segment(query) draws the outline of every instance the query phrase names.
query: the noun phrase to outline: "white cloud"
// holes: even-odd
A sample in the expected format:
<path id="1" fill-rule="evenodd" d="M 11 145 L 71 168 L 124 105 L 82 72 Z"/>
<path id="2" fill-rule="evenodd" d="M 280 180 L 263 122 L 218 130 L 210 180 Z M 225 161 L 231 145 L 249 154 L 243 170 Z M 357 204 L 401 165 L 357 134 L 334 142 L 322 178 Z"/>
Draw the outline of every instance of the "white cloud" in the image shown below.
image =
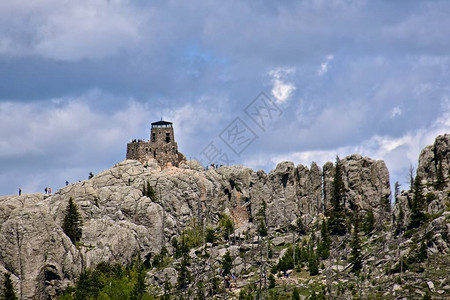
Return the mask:
<path id="1" fill-rule="evenodd" d="M 278 103 L 282 103 L 286 101 L 296 89 L 295 85 L 291 82 L 288 81 L 288 75 L 295 73 L 295 68 L 284 68 L 280 67 L 272 70 L 268 73 L 271 77 L 272 88 L 271 93 Z"/>
<path id="2" fill-rule="evenodd" d="M 318 70 L 317 71 L 318 76 L 322 76 L 328 72 L 328 67 L 330 63 L 334 58 L 334 56 L 332 55 L 327 55 L 325 58 L 324 62 L 322 62 Z"/>
<path id="3" fill-rule="evenodd" d="M 393 118 L 397 117 L 398 116 L 402 115 L 403 112 L 401 108 L 397 106 L 395 107 L 391 110 L 391 112 L 390 117 Z"/>
<path id="4" fill-rule="evenodd" d="M 0 4 L 0 53 L 16 56 L 25 55 L 38 55 L 48 58 L 61 60 L 98 59 L 117 54 L 120 50 L 130 48 L 140 41 L 140 25 L 144 18 L 144 13 L 132 7 L 128 1 L 117 0 L 113 1 L 102 0 L 62 1 L 54 0 L 32 1 L 5 1 Z"/>
<path id="5" fill-rule="evenodd" d="M 450 132 L 450 99 L 442 99 L 441 106 L 442 114 L 431 126 L 411 131 L 399 137 L 394 137 L 387 135 L 375 135 L 355 145 L 340 146 L 334 149 L 326 150 L 315 150 L 284 153 L 275 155 L 262 154 L 258 154 L 248 158 L 244 164 L 253 168 L 262 168 L 267 170 L 282 161 L 291 161 L 308 166 L 314 161 L 321 167 L 328 161 L 334 162 L 336 154 L 341 158 L 356 153 L 376 159 L 384 160 L 389 170 L 392 184 L 394 181 L 404 182 L 410 165 L 417 166 L 418 159 L 421 151 L 425 146 L 433 144 L 436 136 Z"/>
<path id="6" fill-rule="evenodd" d="M 94 91 L 75 98 L 62 98 L 36 103 L 0 102 L 0 158 L 37 155 L 47 155 L 51 153 L 57 153 L 62 156 L 69 155 L 80 156 L 75 152 L 80 151 L 86 154 L 90 153 L 85 157 L 91 157 L 93 152 L 107 151 L 110 146 L 120 141 L 131 132 L 135 131 L 138 126 L 146 119 L 145 109 L 142 104 L 130 101 L 124 111 L 118 111 L 110 115 L 102 114 L 92 110 L 88 102 L 99 96 L 99 91 Z M 63 151 L 71 151 L 64 155 Z"/>
<path id="7" fill-rule="evenodd" d="M 92 91 L 77 97 L 66 97 L 34 103 L 12 102 L 0 102 L 0 161 L 4 167 L 0 175 L 0 193 L 13 193 L 16 188 L 21 187 L 24 193 L 39 192 L 46 186 L 50 186 L 55 189 L 62 186 L 66 180 L 73 181 L 80 179 L 86 179 L 89 171 L 97 172 L 109 167 L 125 158 L 126 144 L 132 138 L 149 138 L 148 127 L 151 109 L 144 104 L 129 99 L 123 109 L 109 114 L 93 109 L 89 104 L 95 99 L 108 97 L 98 91 Z"/>

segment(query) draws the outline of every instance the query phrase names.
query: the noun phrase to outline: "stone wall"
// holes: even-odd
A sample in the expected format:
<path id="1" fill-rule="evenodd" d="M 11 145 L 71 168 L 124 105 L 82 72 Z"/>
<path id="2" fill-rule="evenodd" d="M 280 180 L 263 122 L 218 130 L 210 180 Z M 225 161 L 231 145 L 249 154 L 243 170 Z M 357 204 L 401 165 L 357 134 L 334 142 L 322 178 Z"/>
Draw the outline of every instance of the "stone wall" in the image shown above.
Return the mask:
<path id="1" fill-rule="evenodd" d="M 151 146 L 149 141 L 139 141 L 133 140 L 133 141 L 127 144 L 127 152 L 126 159 L 130 159 L 137 160 L 143 163 L 153 156 L 151 149 Z"/>
<path id="2" fill-rule="evenodd" d="M 134 140 L 127 144 L 127 154 L 125 158 L 139 161 L 144 164 L 149 160 L 153 158 L 157 160 L 159 165 L 163 168 L 169 165 L 174 166 L 178 166 L 181 161 L 186 160 L 185 156 L 181 153 L 178 152 L 178 146 L 175 141 L 174 132 L 172 127 L 152 127 L 150 134 L 150 141 L 138 140 Z"/>

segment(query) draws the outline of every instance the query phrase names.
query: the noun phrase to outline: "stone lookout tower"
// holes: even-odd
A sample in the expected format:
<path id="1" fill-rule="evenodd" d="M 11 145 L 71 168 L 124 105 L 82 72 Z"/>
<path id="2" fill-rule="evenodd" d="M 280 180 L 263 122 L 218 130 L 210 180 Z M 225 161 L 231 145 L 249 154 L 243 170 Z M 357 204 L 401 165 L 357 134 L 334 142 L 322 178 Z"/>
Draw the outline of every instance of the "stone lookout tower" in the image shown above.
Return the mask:
<path id="1" fill-rule="evenodd" d="M 185 160 L 185 156 L 180 152 L 178 152 L 178 146 L 175 140 L 173 126 L 171 122 L 161 120 L 151 124 L 150 141 L 140 140 L 133 140 L 127 144 L 127 153 L 126 158 L 141 161 L 143 164 L 151 158 L 156 159 L 161 167 L 163 168 L 169 165 L 178 166 L 181 161 Z"/>

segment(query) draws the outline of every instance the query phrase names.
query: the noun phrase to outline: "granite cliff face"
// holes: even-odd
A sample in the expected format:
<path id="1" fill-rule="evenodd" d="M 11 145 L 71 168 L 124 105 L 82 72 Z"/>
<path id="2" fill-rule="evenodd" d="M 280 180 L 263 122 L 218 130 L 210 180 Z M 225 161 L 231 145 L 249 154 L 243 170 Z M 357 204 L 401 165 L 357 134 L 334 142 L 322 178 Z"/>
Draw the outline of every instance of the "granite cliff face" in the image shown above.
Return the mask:
<path id="1" fill-rule="evenodd" d="M 342 175 L 345 188 L 345 205 L 347 209 L 353 210 L 357 207 L 362 213 L 366 213 L 371 208 L 379 221 L 384 221 L 389 220 L 388 214 L 390 207 L 389 203 L 391 194 L 390 186 L 389 173 L 384 161 L 380 160 L 376 160 L 356 154 L 343 158 L 341 162 L 343 173 Z M 332 195 L 332 186 L 335 173 L 335 167 L 330 161 L 324 165 L 324 203 L 328 208 Z"/>
<path id="2" fill-rule="evenodd" d="M 417 175 L 421 180 L 422 194 L 426 202 L 426 212 L 431 215 L 440 213 L 448 207 L 450 207 L 450 133 L 436 137 L 433 145 L 426 146 L 421 152 L 418 160 Z M 396 223 L 407 224 L 409 220 L 413 201 L 413 191 L 409 190 L 403 190 L 396 198 L 396 202 L 393 211 L 393 218 Z"/>
<path id="3" fill-rule="evenodd" d="M 281 162 L 269 174 L 240 166 L 227 166 L 205 170 L 195 162 L 188 162 L 178 168 L 172 167 L 161 170 L 153 159 L 144 165 L 135 160 L 126 160 L 86 181 L 70 184 L 49 197 L 40 194 L 0 197 L 0 281 L 4 272 L 11 272 L 17 291 L 25 299 L 51 299 L 75 280 L 82 270 L 95 266 L 101 262 L 117 262 L 128 265 L 138 253 L 144 259 L 160 252 L 163 246 L 172 251 L 171 241 L 195 220 L 201 220 L 207 225 L 216 225 L 222 212 L 233 218 L 237 235 L 254 230 L 259 209 L 266 203 L 267 225 L 270 231 L 279 231 L 300 218 L 307 227 L 317 225 L 329 205 L 335 169 L 332 163 L 325 164 L 322 169 L 314 162 L 310 168 L 300 165 L 296 166 L 291 162 Z M 349 211 L 357 209 L 364 213 L 371 209 L 379 226 L 391 220 L 389 201 L 390 191 L 389 174 L 384 162 L 355 154 L 341 159 L 345 189 L 345 205 Z M 432 212 L 444 209 L 449 186 L 449 134 L 437 138 L 435 145 L 425 148 L 420 156 L 418 172 L 425 182 L 435 182 L 439 171 L 444 174 L 445 189 L 441 185 L 439 191 L 430 185 L 427 189 L 437 195 L 428 208 Z M 72 196 L 83 217 L 83 236 L 76 248 L 61 229 L 65 207 Z M 407 193 L 400 196 L 393 215 L 398 215 L 398 206 L 404 205 L 405 220 L 408 216 Z M 155 200 L 143 195 L 143 189 L 149 182 L 156 194 Z M 238 274 L 243 261 L 239 259 L 233 263 Z M 216 258 L 225 252 L 217 250 Z M 285 244 L 281 237 L 276 243 Z"/>
<path id="4" fill-rule="evenodd" d="M 81 265 L 82 257 L 79 251 L 61 229 L 60 222 L 54 219 L 50 213 L 50 205 L 44 198 L 42 194 L 32 194 L 19 197 L 0 197 L 0 270 L 3 276 L 5 271 L 11 272 L 13 279 L 16 284 L 17 294 L 24 299 L 43 298 L 56 295 L 57 291 L 71 283 L 81 271 Z"/>

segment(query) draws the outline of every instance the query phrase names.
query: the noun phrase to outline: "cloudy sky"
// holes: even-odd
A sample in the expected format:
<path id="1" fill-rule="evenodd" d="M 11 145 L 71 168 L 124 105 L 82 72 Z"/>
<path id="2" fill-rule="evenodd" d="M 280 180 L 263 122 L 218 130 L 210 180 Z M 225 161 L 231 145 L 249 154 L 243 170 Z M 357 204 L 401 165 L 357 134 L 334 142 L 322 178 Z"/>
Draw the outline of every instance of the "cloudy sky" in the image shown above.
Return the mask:
<path id="1" fill-rule="evenodd" d="M 404 183 L 409 164 L 416 165 L 420 150 L 438 135 L 450 131 L 450 1 L 380 1 L 358 0 L 254 1 L 155 1 L 97 0 L 64 1 L 58 0 L 16 1 L 0 1 L 0 194 L 14 194 L 20 186 L 24 192 L 42 192 L 46 186 L 56 189 L 69 182 L 86 179 L 90 171 L 97 173 L 125 159 L 127 141 L 134 138 L 148 139 L 150 123 L 161 118 L 174 122 L 179 149 L 189 157 L 200 158 L 211 145 L 234 163 L 268 171 L 281 161 L 288 160 L 307 165 L 314 161 L 320 164 L 354 153 L 386 160 L 392 179 Z M 254 105 L 263 91 L 272 101 L 274 115 L 260 127 L 246 112 L 246 107 Z M 253 134 L 251 141 L 236 153 L 226 143 L 226 131 L 237 121 Z"/>

